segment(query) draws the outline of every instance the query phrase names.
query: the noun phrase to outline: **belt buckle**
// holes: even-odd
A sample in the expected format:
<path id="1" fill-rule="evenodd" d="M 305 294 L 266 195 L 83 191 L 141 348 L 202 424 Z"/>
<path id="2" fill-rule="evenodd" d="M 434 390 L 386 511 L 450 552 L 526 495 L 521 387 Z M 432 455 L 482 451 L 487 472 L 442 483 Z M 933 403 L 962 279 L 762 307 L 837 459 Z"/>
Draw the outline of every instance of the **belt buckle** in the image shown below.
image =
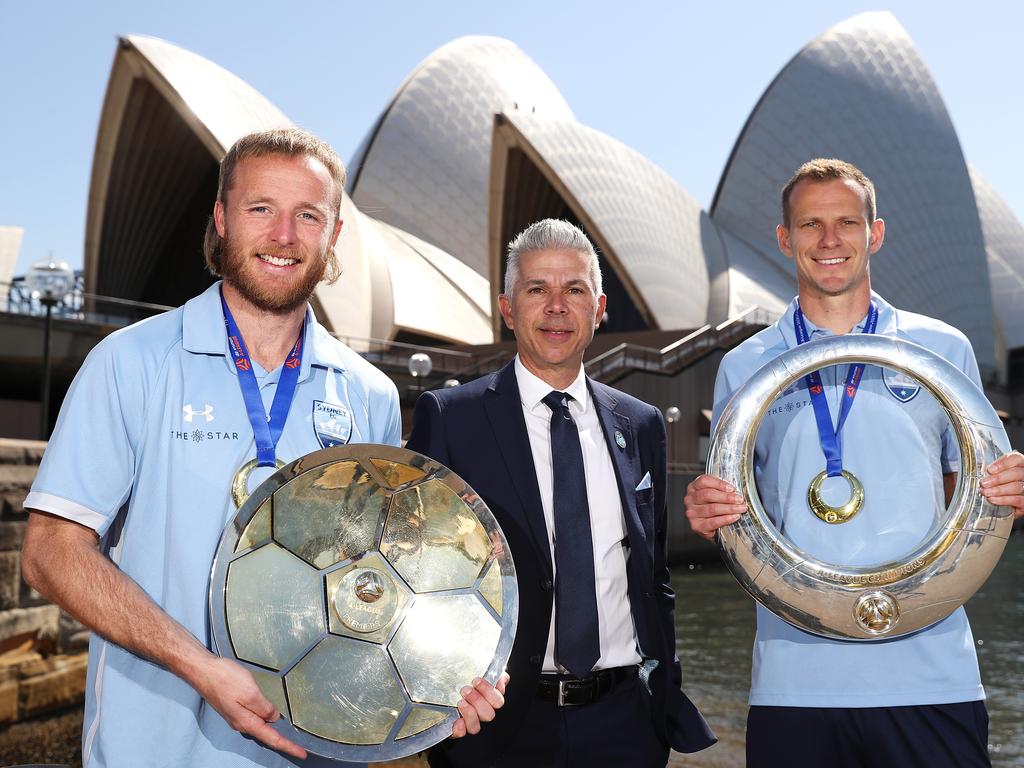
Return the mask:
<path id="1" fill-rule="evenodd" d="M 556 702 L 557 706 L 561 708 L 569 706 L 575 706 L 575 704 L 570 702 L 568 704 L 565 699 L 565 695 L 567 688 L 567 684 L 573 681 L 568 680 L 561 680 L 561 679 L 556 682 L 558 682 L 558 686 Z"/>

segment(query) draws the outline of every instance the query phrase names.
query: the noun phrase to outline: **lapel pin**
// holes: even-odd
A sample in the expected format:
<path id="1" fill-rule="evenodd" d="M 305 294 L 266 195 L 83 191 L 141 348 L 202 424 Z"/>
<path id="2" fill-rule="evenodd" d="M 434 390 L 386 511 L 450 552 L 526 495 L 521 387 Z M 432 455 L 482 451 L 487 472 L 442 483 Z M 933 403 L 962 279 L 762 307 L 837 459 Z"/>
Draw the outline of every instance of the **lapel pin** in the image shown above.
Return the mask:
<path id="1" fill-rule="evenodd" d="M 615 430 L 614 434 L 616 443 L 620 449 L 625 449 L 626 445 L 626 441 L 623 433 L 619 430 Z"/>

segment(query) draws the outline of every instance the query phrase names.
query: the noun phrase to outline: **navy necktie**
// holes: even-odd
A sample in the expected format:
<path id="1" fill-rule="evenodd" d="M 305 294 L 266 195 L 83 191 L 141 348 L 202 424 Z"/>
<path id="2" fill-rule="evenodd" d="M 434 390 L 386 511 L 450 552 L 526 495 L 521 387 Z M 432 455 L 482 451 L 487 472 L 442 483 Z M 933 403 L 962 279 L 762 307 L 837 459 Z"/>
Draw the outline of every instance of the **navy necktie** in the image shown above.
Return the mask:
<path id="1" fill-rule="evenodd" d="M 552 411 L 550 427 L 553 485 L 553 499 L 556 579 L 555 588 L 556 617 L 555 660 L 575 677 L 586 677 L 600 657 L 600 647 L 591 525 L 582 452 L 577 428 L 568 407 L 569 394 L 553 390 L 542 400 Z"/>

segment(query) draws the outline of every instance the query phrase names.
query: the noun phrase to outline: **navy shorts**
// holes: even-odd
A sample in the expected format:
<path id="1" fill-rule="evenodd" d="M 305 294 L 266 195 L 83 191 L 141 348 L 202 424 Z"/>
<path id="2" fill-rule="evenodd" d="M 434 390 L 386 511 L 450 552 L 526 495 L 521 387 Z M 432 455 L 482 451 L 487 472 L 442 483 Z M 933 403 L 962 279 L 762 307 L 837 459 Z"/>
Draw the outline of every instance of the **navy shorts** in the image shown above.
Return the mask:
<path id="1" fill-rule="evenodd" d="M 988 733 L 988 715 L 983 700 L 953 704 L 866 708 L 828 708 L 751 706 L 748 715 L 746 741 L 747 768 L 964 768 L 991 768 L 987 747 Z"/>

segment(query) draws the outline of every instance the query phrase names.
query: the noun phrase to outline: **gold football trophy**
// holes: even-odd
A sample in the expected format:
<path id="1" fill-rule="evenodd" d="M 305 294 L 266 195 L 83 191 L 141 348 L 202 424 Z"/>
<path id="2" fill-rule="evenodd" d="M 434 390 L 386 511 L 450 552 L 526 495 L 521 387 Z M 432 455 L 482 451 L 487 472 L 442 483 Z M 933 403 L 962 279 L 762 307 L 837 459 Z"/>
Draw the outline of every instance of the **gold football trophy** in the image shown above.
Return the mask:
<path id="1" fill-rule="evenodd" d="M 467 484 L 444 466 L 412 451 L 387 446 L 366 444 L 326 448 L 281 467 L 246 499 L 225 530 L 213 561 L 209 607 L 216 652 L 245 666 L 284 717 L 273 726 L 311 752 L 339 760 L 378 762 L 417 753 L 450 735 L 462 687 L 479 677 L 495 683 L 509 659 L 518 615 L 518 595 L 513 562 L 504 537 L 491 512 Z"/>

